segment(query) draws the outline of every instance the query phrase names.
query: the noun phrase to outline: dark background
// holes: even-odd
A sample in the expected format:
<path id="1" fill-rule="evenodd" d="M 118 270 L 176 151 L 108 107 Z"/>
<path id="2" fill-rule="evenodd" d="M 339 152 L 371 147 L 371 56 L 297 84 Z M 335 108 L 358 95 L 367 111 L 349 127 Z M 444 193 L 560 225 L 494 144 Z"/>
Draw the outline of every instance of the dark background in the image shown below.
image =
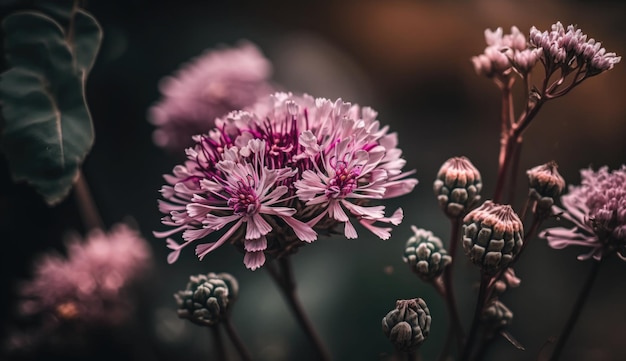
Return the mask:
<path id="1" fill-rule="evenodd" d="M 86 5 L 104 28 L 104 42 L 86 88 L 97 140 L 83 168 L 106 225 L 110 226 L 131 215 L 153 248 L 155 268 L 151 279 L 144 285 L 133 329 L 116 330 L 100 338 L 89 353 L 19 355 L 19 359 L 72 358 L 135 360 L 211 360 L 209 332 L 177 319 L 172 293 L 184 287 L 190 274 L 226 271 L 238 277 L 241 289 L 233 320 L 257 360 L 313 360 L 312 351 L 265 270 L 247 271 L 234 247 L 223 247 L 199 262 L 188 249 L 176 264 L 167 265 L 165 244 L 151 235 L 152 230 L 163 230 L 156 204 L 163 175 L 182 159 L 154 146 L 151 139 L 152 126 L 146 121 L 146 111 L 159 97 L 157 81 L 206 49 L 247 39 L 257 44 L 274 65 L 274 81 L 289 90 L 369 105 L 379 111 L 379 120 L 398 133 L 408 169 L 415 169 L 420 183 L 412 193 L 386 203 L 390 210 L 402 205 L 406 217 L 391 239 L 383 242 L 361 229 L 357 240 L 322 238 L 293 256 L 300 295 L 307 310 L 336 360 L 380 360 L 393 351 L 380 328 L 380 319 L 393 308 L 396 299 L 422 297 L 429 305 L 434 319 L 430 338 L 422 348 L 424 360 L 435 360 L 445 337 L 447 318 L 442 302 L 429 286 L 421 283 L 401 260 L 404 244 L 411 234 L 410 224 L 429 229 L 447 242 L 450 227 L 432 194 L 432 182 L 441 164 L 451 156 L 466 155 L 483 174 L 485 200 L 493 191 L 497 160 L 500 104 L 498 90 L 490 81 L 474 74 L 470 58 L 484 50 L 483 29 L 517 25 L 525 35 L 532 24 L 542 30 L 559 20 L 565 25 L 574 23 L 620 56 L 625 54 L 626 6 L 620 2 L 590 1 L 426 1 L 206 1 L 90 0 Z M 553 160 L 558 162 L 562 176 L 570 183 L 579 184 L 579 169 L 607 165 L 614 170 L 625 162 L 626 148 L 626 69 L 621 62 L 612 71 L 588 80 L 564 98 L 547 103 L 526 134 L 520 170 Z M 576 260 L 579 249 L 551 250 L 542 239 L 535 239 L 516 270 L 523 283 L 502 298 L 516 316 L 510 331 L 527 349 L 518 351 L 501 339 L 496 344 L 488 359 L 534 360 L 549 337 L 558 335 L 590 264 Z M 6 336 L 15 317 L 15 282 L 28 277 L 34 256 L 46 251 L 63 249 L 63 234 L 70 229 L 84 231 L 72 196 L 58 206 L 50 209 L 28 186 L 13 184 L 4 158 L 0 162 L 0 284 L 2 336 Z M 607 261 L 563 355 L 564 360 L 625 360 L 623 342 L 626 292 L 625 263 L 616 258 Z M 456 286 L 464 324 L 468 328 L 479 272 L 459 254 Z M 22 5 L 17 1 L 1 1 L 3 14 Z M 520 173 L 519 198 L 525 194 L 525 176 Z"/>

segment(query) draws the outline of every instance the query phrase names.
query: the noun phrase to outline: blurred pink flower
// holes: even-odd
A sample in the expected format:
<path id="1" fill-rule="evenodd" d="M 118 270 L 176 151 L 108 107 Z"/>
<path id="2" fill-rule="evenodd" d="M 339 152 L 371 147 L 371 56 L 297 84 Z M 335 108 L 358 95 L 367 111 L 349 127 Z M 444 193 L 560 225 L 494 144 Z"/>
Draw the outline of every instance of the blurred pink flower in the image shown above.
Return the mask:
<path id="1" fill-rule="evenodd" d="M 149 110 L 149 121 L 157 127 L 153 135 L 154 142 L 159 146 L 175 151 L 180 151 L 193 144 L 191 137 L 196 134 L 205 133 L 214 126 L 215 118 L 223 116 L 233 110 L 241 109 L 254 103 L 261 96 L 269 94 L 273 89 L 268 80 L 271 75 L 271 64 L 254 44 L 242 41 L 238 46 L 230 48 L 222 48 L 208 51 L 186 64 L 172 76 L 165 77 L 159 84 L 162 99 Z"/>
<path id="2" fill-rule="evenodd" d="M 395 197 L 409 193 L 417 183 L 416 179 L 407 177 L 414 172 L 401 172 L 405 164 L 395 133 L 388 134 L 388 127 L 381 127 L 375 111 L 338 100 L 333 102 L 326 99 L 275 92 L 244 111 L 236 111 L 216 120 L 216 128 L 205 134 L 194 137 L 196 144 L 187 150 L 187 162 L 174 168 L 173 174 L 164 176 L 167 183 L 161 190 L 164 200 L 159 200 L 159 209 L 166 214 L 161 223 L 173 229 L 155 233 L 156 237 L 167 238 L 167 247 L 173 250 L 168 257 L 169 263 L 174 263 L 183 247 L 233 223 L 217 241 L 197 246 L 196 253 L 201 258 L 227 241 L 245 252 L 244 262 L 248 268 L 255 269 L 263 265 L 266 253 L 282 254 L 316 239 L 318 231 L 329 232 L 342 223 L 346 237 L 356 238 L 357 234 L 349 218 L 353 218 L 382 239 L 389 239 L 391 228 L 377 227 L 376 222 L 397 225 L 402 221 L 402 210 L 398 209 L 389 217 L 385 216 L 384 206 L 368 206 L 368 201 Z M 169 237 L 181 231 L 184 242 L 180 244 Z"/>
<path id="3" fill-rule="evenodd" d="M 589 252 L 578 256 L 578 260 L 585 260 L 592 257 L 599 261 L 603 256 L 616 252 L 619 257 L 626 260 L 626 165 L 622 165 L 620 169 L 609 172 L 608 167 L 602 167 L 596 173 L 591 169 L 581 170 L 581 186 L 569 186 L 569 193 L 561 197 L 564 210 L 559 209 L 554 212 L 563 212 L 561 216 L 574 224 L 573 228 L 555 227 L 544 230 L 539 236 L 547 239 L 550 246 L 556 249 L 560 249 L 570 246 L 581 246 L 590 248 Z"/>
<path id="4" fill-rule="evenodd" d="M 143 276 L 149 267 L 151 254 L 149 246 L 139 233 L 124 224 L 116 224 L 108 234 L 100 230 L 92 231 L 85 242 L 77 238 L 71 239 L 67 245 L 67 258 L 57 254 L 46 254 L 34 266 L 33 279 L 20 286 L 20 310 L 23 315 L 34 315 L 44 313 L 52 314 L 58 319 L 78 320 L 87 323 L 115 324 L 124 321 L 132 310 L 132 306 L 124 293 L 129 284 Z"/>

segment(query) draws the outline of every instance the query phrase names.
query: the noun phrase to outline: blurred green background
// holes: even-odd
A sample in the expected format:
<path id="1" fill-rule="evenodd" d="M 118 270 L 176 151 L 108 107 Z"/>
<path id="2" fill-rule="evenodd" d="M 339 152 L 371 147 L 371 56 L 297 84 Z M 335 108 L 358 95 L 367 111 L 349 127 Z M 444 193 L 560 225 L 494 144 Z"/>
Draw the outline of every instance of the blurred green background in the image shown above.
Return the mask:
<path id="1" fill-rule="evenodd" d="M 475 74 L 470 59 L 485 49 L 483 30 L 502 26 L 506 32 L 515 24 L 526 35 L 532 25 L 547 30 L 552 23 L 575 24 L 618 55 L 626 55 L 626 3 L 602 1 L 305 1 L 239 1 L 90 0 L 85 6 L 100 21 L 105 33 L 102 48 L 88 82 L 87 97 L 95 123 L 96 143 L 83 168 L 107 226 L 132 216 L 153 248 L 156 268 L 141 297 L 134 329 L 105 335 L 88 355 L 91 360 L 212 360 L 209 332 L 176 318 L 173 293 L 184 287 L 190 274 L 227 271 L 239 278 L 241 290 L 232 321 L 258 360 L 312 360 L 314 354 L 265 270 L 250 271 L 242 265 L 242 256 L 232 247 L 223 247 L 199 262 L 189 249 L 176 264 L 167 265 L 165 242 L 152 237 L 152 230 L 163 230 L 156 201 L 163 178 L 183 157 L 164 152 L 151 143 L 152 126 L 146 120 L 147 109 L 159 99 L 157 82 L 204 49 L 247 39 L 257 44 L 274 65 L 273 80 L 287 90 L 369 105 L 379 111 L 379 120 L 398 133 L 408 169 L 414 169 L 420 182 L 413 193 L 386 203 L 390 210 L 402 205 L 406 219 L 385 242 L 359 228 L 360 239 L 322 238 L 293 256 L 300 298 L 336 360 L 387 360 L 393 349 L 381 332 L 380 319 L 402 298 L 423 297 L 429 305 L 433 319 L 431 335 L 422 348 L 423 360 L 436 360 L 445 336 L 448 321 L 443 303 L 434 291 L 412 274 L 400 258 L 412 224 L 431 230 L 447 243 L 449 225 L 432 193 L 432 181 L 442 163 L 448 158 L 465 154 L 483 174 L 483 199 L 493 193 L 499 141 L 500 96 L 496 86 Z M 626 161 L 626 65 L 620 62 L 612 71 L 588 80 L 565 97 L 546 104 L 526 134 L 520 170 L 554 160 L 568 183 L 579 184 L 579 169 L 607 165 L 614 170 Z M 523 284 L 502 297 L 515 316 L 510 332 L 526 347 L 526 351 L 516 350 L 503 339 L 496 342 L 488 360 L 535 360 L 547 339 L 559 333 L 590 265 L 576 260 L 578 249 L 551 250 L 543 240 L 535 239 L 515 269 Z M 2 325 L 9 325 L 15 317 L 15 282 L 29 276 L 32 259 L 42 252 L 62 248 L 63 233 L 69 229 L 83 230 L 72 196 L 55 208 L 49 208 L 27 185 L 12 184 L 4 158 L 0 162 L 0 234 L 4 247 L 0 254 Z M 563 360 L 625 360 L 623 337 L 626 327 L 626 264 L 615 257 L 606 263 L 563 355 Z M 478 272 L 460 253 L 455 274 L 457 295 L 464 323 L 468 328 L 476 294 Z M 2 16 L 29 3 L 2 1 Z M 525 195 L 525 174 L 519 172 L 518 201 Z M 82 359 L 86 355 L 69 353 L 64 359 Z M 33 355 L 33 359 L 48 359 L 59 356 Z M 1 327 L 0 334 L 6 337 L 8 327 Z"/>

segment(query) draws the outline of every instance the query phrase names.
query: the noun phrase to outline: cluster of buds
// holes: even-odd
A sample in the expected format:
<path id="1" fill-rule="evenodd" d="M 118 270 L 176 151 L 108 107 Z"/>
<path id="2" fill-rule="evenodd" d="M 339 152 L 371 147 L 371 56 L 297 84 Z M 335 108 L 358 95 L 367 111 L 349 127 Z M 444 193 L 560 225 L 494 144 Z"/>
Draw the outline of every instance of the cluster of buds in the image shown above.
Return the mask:
<path id="1" fill-rule="evenodd" d="M 178 305 L 178 316 L 201 326 L 213 326 L 217 324 L 227 315 L 238 295 L 238 284 L 235 278 L 231 275 L 227 273 L 210 273 L 206 275 L 202 274 L 195 276 L 191 276 L 185 290 L 177 292 L 174 296 Z"/>
<path id="2" fill-rule="evenodd" d="M 565 187 L 565 181 L 558 171 L 556 162 L 552 161 L 545 164 L 534 167 L 527 171 L 529 182 L 529 196 L 532 200 L 536 201 L 535 206 L 535 211 L 544 215 L 549 215 L 552 207 L 554 203 L 554 199 L 560 196 Z"/>
<path id="3" fill-rule="evenodd" d="M 528 48 L 525 36 L 521 33 L 517 27 L 513 26 L 510 34 L 503 35 L 503 28 L 498 28 L 494 31 L 487 29 L 485 31 L 485 38 L 487 45 L 483 54 L 473 57 L 472 60 L 475 70 L 478 74 L 492 78 L 494 77 L 502 81 L 508 78 L 514 70 L 524 74 L 528 73 L 534 66 L 539 58 L 540 53 L 536 49 Z"/>
<path id="4" fill-rule="evenodd" d="M 438 237 L 434 236 L 432 232 L 412 226 L 414 234 L 406 243 L 403 259 L 405 263 L 409 264 L 411 270 L 415 273 L 422 279 L 426 281 L 430 281 L 440 276 L 447 265 L 451 263 L 452 259 L 444 247 L 442 242 Z"/>
<path id="5" fill-rule="evenodd" d="M 621 61 L 621 57 L 612 52 L 607 52 L 606 49 L 601 47 L 601 43 L 592 38 L 587 39 L 587 35 L 573 25 L 569 25 L 566 30 L 561 23 L 557 22 L 551 26 L 551 31 L 546 31 L 542 32 L 533 26 L 530 31 L 529 41 L 533 46 L 542 51 L 543 61 L 548 69 L 562 68 L 566 73 L 571 69 L 581 68 L 584 69 L 585 76 L 592 76 L 613 68 L 613 66 Z"/>
<path id="6" fill-rule="evenodd" d="M 481 267 L 486 274 L 493 274 L 506 267 L 513 261 L 523 245 L 523 224 L 517 215 L 509 205 L 502 205 L 487 201 L 483 205 L 469 213 L 464 219 L 462 243 L 466 254 L 473 263 Z"/>
<path id="7" fill-rule="evenodd" d="M 415 352 L 423 343 L 428 336 L 430 331 L 431 319 L 430 312 L 424 300 L 420 298 L 405 300 L 397 300 L 395 309 L 389 312 L 382 320 L 382 328 L 385 335 L 398 350 L 405 352 Z"/>
<path id="8" fill-rule="evenodd" d="M 443 164 L 438 172 L 437 177 L 433 185 L 433 189 L 441 208 L 449 218 L 453 218 L 460 217 L 479 202 L 481 198 L 480 193 L 482 186 L 481 175 L 474 165 L 465 157 L 454 157 L 449 159 Z"/>

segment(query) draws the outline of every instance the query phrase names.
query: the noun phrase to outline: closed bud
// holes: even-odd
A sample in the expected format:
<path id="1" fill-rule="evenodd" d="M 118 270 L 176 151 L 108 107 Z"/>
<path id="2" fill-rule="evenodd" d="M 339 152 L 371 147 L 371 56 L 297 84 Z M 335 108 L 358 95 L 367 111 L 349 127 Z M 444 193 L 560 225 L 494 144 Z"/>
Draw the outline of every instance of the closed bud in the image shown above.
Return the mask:
<path id="1" fill-rule="evenodd" d="M 502 330 L 511 324 L 513 318 L 513 314 L 503 303 L 498 300 L 494 300 L 483 310 L 482 317 L 482 321 L 486 329 L 488 335 L 492 335 Z"/>
<path id="2" fill-rule="evenodd" d="M 482 188 L 481 176 L 479 172 L 469 160 L 465 157 L 454 157 L 447 160 L 440 169 L 433 185 L 434 192 L 438 199 L 440 206 L 447 216 L 453 218 L 461 216 L 480 201 L 480 192 Z"/>
<path id="3" fill-rule="evenodd" d="M 529 180 L 529 194 L 530 198 L 536 201 L 536 207 L 544 211 L 549 211 L 554 203 L 554 199 L 560 196 L 565 187 L 565 181 L 562 176 L 558 173 L 556 162 L 552 161 L 545 164 L 529 169 L 527 173 Z"/>
<path id="4" fill-rule="evenodd" d="M 442 242 L 438 237 L 434 236 L 432 232 L 412 226 L 414 235 L 407 241 L 403 257 L 404 262 L 410 265 L 412 271 L 425 281 L 429 281 L 441 275 L 447 265 L 451 263 L 452 259 L 444 247 Z"/>
<path id="5" fill-rule="evenodd" d="M 429 309 L 423 299 L 419 298 L 405 300 L 398 300 L 396 303 L 396 308 L 388 313 L 382 320 L 382 328 L 385 335 L 398 350 L 406 352 L 414 352 L 425 340 L 428 336 L 430 330 L 431 318 Z"/>
<path id="6" fill-rule="evenodd" d="M 218 324 L 226 315 L 236 298 L 238 293 L 238 284 L 235 278 L 227 273 L 211 273 L 204 275 L 190 276 L 190 279 L 185 290 L 177 292 L 174 296 L 178 304 L 178 317 L 188 319 L 192 322 L 202 326 L 212 326 Z"/>
<path id="7" fill-rule="evenodd" d="M 486 274 L 493 274 L 510 264 L 521 249 L 523 242 L 523 224 L 517 215 L 510 206 L 497 204 L 487 200 L 483 205 L 469 213 L 464 219 L 462 243 L 466 254 L 474 264 L 479 265 Z"/>

